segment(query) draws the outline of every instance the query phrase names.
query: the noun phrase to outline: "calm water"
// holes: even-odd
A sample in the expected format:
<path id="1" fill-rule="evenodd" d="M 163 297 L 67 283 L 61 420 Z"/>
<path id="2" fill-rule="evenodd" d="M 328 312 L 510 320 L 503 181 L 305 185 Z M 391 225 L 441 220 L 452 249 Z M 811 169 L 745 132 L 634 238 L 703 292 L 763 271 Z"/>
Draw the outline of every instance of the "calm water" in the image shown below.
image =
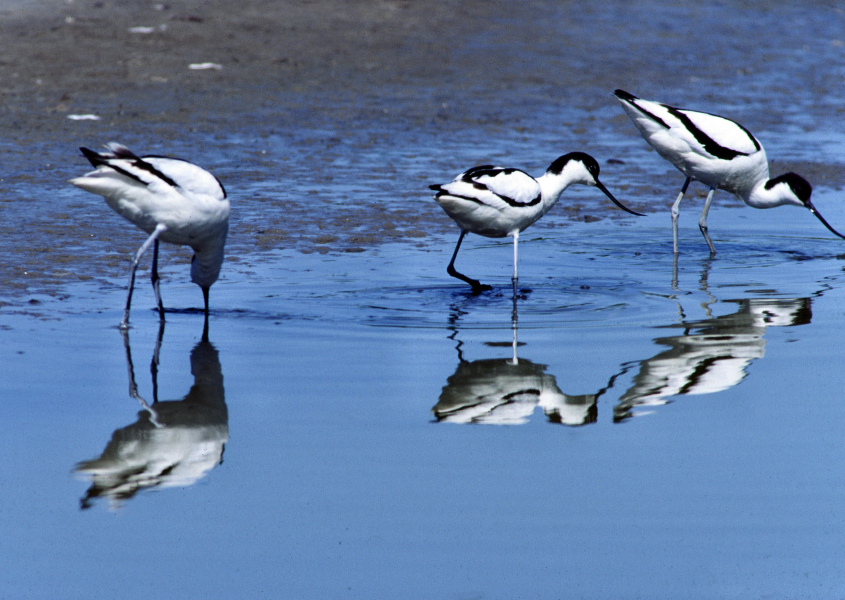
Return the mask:
<path id="1" fill-rule="evenodd" d="M 519 304 L 518 363 L 514 365 L 507 245 L 470 244 L 463 264 L 499 284 L 503 293 L 476 298 L 442 276 L 451 244 L 422 251 L 400 244 L 338 257 L 284 253 L 260 270 L 261 284 L 235 269 L 217 286 L 207 344 L 200 314 L 172 312 L 161 341 L 155 386 L 151 369 L 159 330 L 150 292 L 142 286 L 128 343 L 140 398 L 159 401 L 159 428 L 130 394 L 125 341 L 117 329 L 123 290 L 71 289 L 76 304 L 69 313 L 60 299 L 33 306 L 41 317 L 4 314 L 3 323 L 4 483 L 6 590 L 7 597 L 85 596 L 95 582 L 95 596 L 199 596 L 374 597 L 747 597 L 835 597 L 842 588 L 843 417 L 841 248 L 808 219 L 783 236 L 773 210 L 751 226 L 739 216 L 758 213 L 727 209 L 721 258 L 706 261 L 699 247 L 682 255 L 675 284 L 666 219 L 578 225 L 525 240 L 524 278 L 532 290 Z M 196 292 L 175 266 L 165 289 L 171 305 L 196 305 Z M 703 246 L 694 230 L 685 231 L 688 245 Z M 625 249 L 644 236 L 647 241 L 636 255 Z M 82 471 L 99 468 L 94 486 Z"/>
<path id="2" fill-rule="evenodd" d="M 379 99 L 314 98 L 314 111 L 257 135 L 254 124 L 278 114 L 229 116 L 212 135 L 202 127 L 185 136 L 155 122 L 129 130 L 120 121 L 73 124 L 80 129 L 63 140 L 0 139 L 9 175 L 0 199 L 9 231 L 0 242 L 0 376 L 3 540 L 1 598 L 725 598 L 840 598 L 845 596 L 844 354 L 845 247 L 804 210 L 754 211 L 719 193 L 709 218 L 719 255 L 711 261 L 696 225 L 703 198 L 699 187 L 682 209 L 681 258 L 674 265 L 668 207 L 684 178 L 647 148 L 609 95 L 592 110 L 557 103 L 540 84 L 528 94 L 540 104 L 529 116 L 518 99 L 496 105 L 477 122 L 432 120 L 427 128 L 403 126 L 402 113 L 443 103 L 436 90 L 386 90 Z M 143 240 L 95 198 L 64 184 L 86 169 L 74 146 L 119 138 L 139 151 L 191 156 L 220 175 L 233 199 L 233 228 L 222 279 L 212 289 L 212 316 L 204 336 L 200 291 L 188 281 L 187 253 L 165 248 L 163 297 L 170 311 L 162 332 L 145 275 L 140 276 L 129 335 L 120 334 L 126 258 Z M 511 245 L 468 237 L 458 261 L 462 271 L 496 287 L 480 297 L 444 273 L 458 232 L 431 199 L 426 184 L 444 181 L 471 164 L 506 161 L 539 174 L 557 155 L 576 148 L 592 152 L 602 163 L 602 181 L 627 205 L 650 214 L 641 220 L 615 211 L 597 190 L 575 189 L 520 241 L 523 294 L 515 309 L 510 296 Z M 712 92 L 761 136 L 770 155 L 834 170 L 845 141 L 840 126 L 816 117 L 832 97 L 796 104 L 780 78 L 830 68 L 843 48 L 812 32 L 843 29 L 817 6 L 779 48 L 794 61 L 767 58 L 780 69 L 745 74 L 742 100 L 721 89 Z M 835 228 L 845 228 L 845 206 L 835 183 L 818 182 L 813 201 Z M 665 43 L 675 27 L 692 27 L 686 3 L 666 3 L 657 27 Z M 640 16 L 607 14 L 592 25 L 646 27 Z M 780 32 L 778 13 L 761 12 L 753 29 Z M 454 99 L 458 112 L 485 102 L 483 90 Z M 727 45 L 719 51 L 741 63 L 744 49 Z M 494 51 L 482 35 L 466 52 Z M 687 101 L 698 87 L 692 80 L 678 83 Z M 801 42 L 820 46 L 815 64 Z M 697 16 L 714 25 L 718 7 Z M 755 104 L 785 113 L 754 114 Z"/>

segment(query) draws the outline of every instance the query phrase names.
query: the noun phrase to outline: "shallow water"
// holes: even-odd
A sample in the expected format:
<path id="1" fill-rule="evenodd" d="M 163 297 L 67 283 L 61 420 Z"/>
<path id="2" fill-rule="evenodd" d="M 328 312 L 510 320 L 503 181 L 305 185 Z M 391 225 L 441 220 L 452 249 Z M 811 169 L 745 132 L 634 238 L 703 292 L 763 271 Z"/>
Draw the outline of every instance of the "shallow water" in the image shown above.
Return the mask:
<path id="1" fill-rule="evenodd" d="M 694 184 L 682 209 L 681 254 L 674 262 L 668 208 L 684 178 L 647 148 L 610 95 L 614 85 L 654 86 L 652 75 L 701 67 L 660 100 L 729 113 L 757 132 L 780 171 L 793 168 L 814 180 L 814 202 L 833 226 L 845 227 L 839 152 L 845 140 L 836 118 L 842 11 L 823 4 L 779 3 L 772 10 L 742 4 L 742 20 L 730 21 L 722 4 L 701 10 L 682 2 L 619 3 L 606 11 L 538 2 L 551 17 L 500 19 L 455 51 L 471 73 L 510 55 L 501 80 L 462 82 L 456 66 L 451 88 L 413 77 L 368 91 L 306 91 L 239 113 L 237 96 L 225 96 L 226 107 L 179 117 L 170 96 L 128 91 L 120 112 L 105 97 L 89 109 L 110 114 L 102 121 L 67 123 L 45 132 L 6 131 L 0 139 L 6 172 L 0 197 L 9 231 L 0 240 L 0 435 L 7 458 L 0 466 L 0 511 L 6 518 L 0 596 L 12 598 L 288 597 L 301 598 L 836 598 L 845 595 L 843 478 L 845 247 L 808 213 L 792 207 L 757 212 L 718 192 L 709 224 L 719 254 L 711 260 L 696 224 L 705 191 Z M 162 292 L 169 313 L 162 331 L 143 270 L 127 337 L 120 334 L 127 257 L 144 239 L 97 199 L 64 183 L 87 169 L 75 147 L 118 138 L 139 151 L 190 157 L 217 173 L 233 198 L 232 229 L 221 279 L 212 289 L 209 328 L 204 333 L 200 292 L 189 280 L 187 251 L 165 247 Z M 550 214 L 520 237 L 520 296 L 515 306 L 510 295 L 511 249 L 509 242 L 468 236 L 457 266 L 495 288 L 477 297 L 445 272 L 458 231 L 431 199 L 426 185 L 447 180 L 465 167 L 486 162 L 513 164 L 538 174 L 560 153 L 583 148 L 600 159 L 603 183 L 626 205 L 650 214 L 639 219 L 618 211 L 596 189 L 570 189 Z M 712 54 L 684 41 L 703 34 L 701 24 L 714 26 Z M 569 54 L 555 54 L 558 21 L 569 22 Z M 584 70 L 583 79 L 569 73 L 560 82 L 545 75 L 573 64 Z M 750 58 L 739 38 L 765 30 Z M 591 53 L 618 60 L 593 70 Z"/>
<path id="2" fill-rule="evenodd" d="M 74 306 L 52 298 L 30 308 L 40 316 L 3 315 L 4 438 L 9 457 L 2 468 L 8 554 L 4 587 L 13 598 L 99 588 L 103 594 L 142 597 L 160 592 L 225 597 L 273 593 L 296 597 L 559 597 L 744 597 L 747 593 L 800 598 L 812 580 L 820 597 L 833 597 L 845 584 L 841 573 L 843 422 L 841 352 L 843 291 L 840 246 L 807 220 L 786 235 L 776 233 L 777 221 L 732 222 L 729 235 L 714 237 L 723 255 L 706 260 L 696 231 L 686 230 L 675 283 L 666 219 L 648 216 L 643 223 L 587 223 L 525 237 L 523 270 L 526 296 L 518 302 L 518 364 L 514 362 L 507 244 L 468 244 L 464 267 L 497 285 L 495 292 L 476 297 L 443 277 L 451 239 L 422 251 L 407 243 L 338 256 L 281 252 L 246 276 L 237 267 L 216 287 L 207 348 L 200 314 L 178 310 L 167 315 L 154 382 L 151 367 L 159 330 L 150 292 L 142 285 L 128 342 L 139 395 L 146 401 L 182 400 L 194 407 L 167 405 L 158 430 L 130 392 L 124 340 L 116 328 L 124 291 L 82 283 L 70 288 Z M 170 306 L 195 306 L 198 294 L 175 266 L 164 289 Z M 79 468 L 105 452 L 107 461 L 96 490 Z M 632 253 L 635 239 L 650 240 Z"/>

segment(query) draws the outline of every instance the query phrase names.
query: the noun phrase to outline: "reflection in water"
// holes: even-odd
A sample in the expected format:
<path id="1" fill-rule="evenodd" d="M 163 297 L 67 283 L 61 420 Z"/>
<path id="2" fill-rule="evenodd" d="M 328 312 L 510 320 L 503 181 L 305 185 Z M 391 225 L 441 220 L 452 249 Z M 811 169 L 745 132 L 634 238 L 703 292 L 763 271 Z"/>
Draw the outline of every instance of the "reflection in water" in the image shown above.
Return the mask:
<path id="1" fill-rule="evenodd" d="M 562 393 L 554 376 L 546 373 L 547 366 L 518 357 L 516 298 L 513 309 L 512 357 L 471 361 L 464 360 L 461 341 L 457 341 L 458 367 L 443 388 L 438 402 L 432 409 L 438 422 L 493 424 L 524 424 L 540 406 L 550 422 L 574 426 L 595 423 L 598 416 L 598 399 L 613 386 L 617 378 L 628 372 L 638 368 L 630 387 L 618 400 L 613 412 L 613 422 L 622 422 L 634 415 L 637 407 L 667 404 L 673 396 L 710 394 L 726 390 L 740 383 L 746 377 L 749 364 L 765 355 L 765 332 L 770 327 L 807 325 L 812 319 L 811 298 L 782 298 L 766 297 L 723 301 L 739 308 L 729 315 L 713 316 L 712 305 L 721 303 L 709 290 L 708 279 L 712 261 L 708 261 L 701 275 L 700 289 L 708 299 L 701 304 L 707 318 L 700 320 L 687 319 L 677 293 L 668 297 L 678 303 L 681 323 L 667 327 L 683 327 L 683 334 L 657 338 L 654 342 L 669 348 L 647 360 L 623 362 L 619 372 L 610 377 L 607 385 L 593 394 L 574 396 Z M 465 313 L 453 306 L 450 339 L 457 340 L 459 319 Z M 673 272 L 673 288 L 678 291 L 677 266 Z"/>
<path id="2" fill-rule="evenodd" d="M 164 328 L 162 323 L 151 367 L 153 378 L 154 401 L 151 405 L 139 395 L 135 381 L 128 331 L 123 332 L 130 380 L 130 393 L 143 407 L 136 422 L 115 431 L 100 458 L 79 462 L 74 472 L 93 483 L 81 501 L 81 508 L 90 508 L 93 498 L 106 497 L 115 508 L 142 489 L 191 486 L 222 462 L 224 448 L 229 438 L 228 413 L 225 401 L 222 371 L 217 351 L 208 340 L 207 331 L 190 353 L 191 372 L 195 382 L 183 400 L 158 401 L 157 376 L 158 357 Z"/>
<path id="3" fill-rule="evenodd" d="M 637 406 L 666 404 L 670 396 L 716 393 L 737 385 L 747 374 L 746 369 L 753 360 L 764 356 L 765 346 L 764 333 L 768 327 L 808 324 L 812 318 L 810 298 L 786 299 L 755 298 L 735 301 L 739 303 L 740 309 L 732 314 L 682 324 L 685 330 L 683 335 L 659 338 L 654 341 L 670 349 L 642 362 L 632 386 L 620 399 L 614 410 L 614 421 L 621 421 L 632 416 L 632 410 Z"/>
<path id="4" fill-rule="evenodd" d="M 527 422 L 538 406 L 542 408 L 550 422 L 574 426 L 592 423 L 597 419 L 597 400 L 612 384 L 616 376 L 612 377 L 608 386 L 594 394 L 573 396 L 563 393 L 558 386 L 554 376 L 546 373 L 547 366 L 518 358 L 518 345 L 516 307 L 514 306 L 512 327 L 513 333 L 512 356 L 508 358 L 468 361 L 463 358 L 462 341 L 458 341 L 456 348 L 459 360 L 457 370 L 448 378 L 437 403 L 432 409 L 438 422 L 510 425 L 522 424 Z M 460 313 L 454 311 L 452 321 L 455 328 L 450 338 L 456 340 L 457 333 L 456 322 Z"/>
<path id="5" fill-rule="evenodd" d="M 545 372 L 546 366 L 523 359 L 515 363 L 510 359 L 485 359 L 468 362 L 462 360 L 454 374 L 450 376 L 433 411 L 439 422 L 512 425 L 526 423 L 538 405 L 542 408 L 551 421 L 571 425 L 579 425 L 593 422 L 596 418 L 596 402 L 599 395 L 568 396 L 558 388 L 555 377 Z"/>

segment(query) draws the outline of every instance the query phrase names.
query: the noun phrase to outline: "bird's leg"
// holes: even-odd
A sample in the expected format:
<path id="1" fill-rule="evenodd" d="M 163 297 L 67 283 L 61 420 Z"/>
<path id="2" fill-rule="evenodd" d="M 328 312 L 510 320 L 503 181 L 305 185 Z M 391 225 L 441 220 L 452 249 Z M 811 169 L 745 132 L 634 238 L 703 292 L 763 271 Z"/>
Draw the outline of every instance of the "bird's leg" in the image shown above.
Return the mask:
<path id="1" fill-rule="evenodd" d="M 149 415 L 151 423 L 157 427 L 161 426 L 158 420 L 158 415 L 154 408 L 142 397 L 138 391 L 138 387 L 135 378 L 133 361 L 132 360 L 128 328 L 123 328 L 121 331 L 123 338 L 126 356 L 129 379 L 129 390 L 130 396 L 136 400 Z"/>
<path id="2" fill-rule="evenodd" d="M 678 271 L 679 256 L 676 251 L 673 255 L 673 268 L 672 285 L 672 289 L 679 292 L 679 269 Z"/>
<path id="3" fill-rule="evenodd" d="M 151 278 L 152 283 L 160 316 L 161 321 L 165 320 L 163 303 L 161 298 L 160 289 L 160 278 L 157 267 L 159 250 L 159 240 L 156 238 L 153 249 L 153 256 Z"/>
<path id="4" fill-rule="evenodd" d="M 134 398 L 138 397 L 138 389 L 134 372 L 134 367 L 131 354 L 131 350 L 129 337 L 129 333 L 127 329 L 122 329 L 121 332 L 123 339 L 128 371 L 129 385 L 129 391 L 130 397 Z"/>
<path id="5" fill-rule="evenodd" d="M 715 193 L 715 188 L 711 188 L 706 199 L 704 208 L 701 214 L 699 222 L 699 227 L 710 249 L 711 257 L 715 256 L 716 250 L 711 238 L 710 239 L 707 221 L 709 211 L 714 193 Z"/>
<path id="6" fill-rule="evenodd" d="M 202 341 L 207 342 L 209 341 L 209 317 L 207 312 L 204 316 L 204 322 L 202 336 Z"/>
<path id="7" fill-rule="evenodd" d="M 140 260 L 143 255 L 152 244 L 157 241 L 158 236 L 166 229 L 165 225 L 159 224 L 148 238 L 137 251 L 131 265 L 127 299 L 126 303 L 124 316 L 120 326 L 121 329 L 127 329 L 129 326 L 129 319 L 132 297 L 134 286 L 136 271 Z"/>
<path id="8" fill-rule="evenodd" d="M 206 286 L 201 288 L 203 293 L 204 303 L 204 321 L 203 332 L 202 337 L 203 341 L 208 341 L 209 321 L 209 292 L 210 288 Z"/>
<path id="9" fill-rule="evenodd" d="M 207 318 L 209 311 L 209 287 L 201 287 L 203 293 L 204 303 L 204 312 Z"/>
<path id="10" fill-rule="evenodd" d="M 513 269 L 512 283 L 513 285 L 513 296 L 515 299 L 517 295 L 518 279 L 518 247 L 519 231 L 513 233 L 513 254 L 514 252 L 513 261 L 514 264 Z"/>
<path id="11" fill-rule="evenodd" d="M 692 179 L 691 177 L 687 177 L 683 186 L 677 198 L 673 204 L 671 211 L 673 227 L 673 235 L 674 253 L 678 254 L 679 250 L 678 233 L 679 205 L 685 194 Z"/>
<path id="12" fill-rule="evenodd" d="M 486 290 L 490 290 L 493 288 L 488 285 L 482 284 L 477 280 L 475 280 L 458 272 L 454 267 L 454 263 L 461 245 L 463 239 L 467 232 L 468 231 L 462 230 L 450 262 L 447 268 L 447 272 L 449 275 L 464 281 L 472 286 L 473 293 L 479 293 Z"/>
<path id="13" fill-rule="evenodd" d="M 160 355 L 164 332 L 165 330 L 165 322 L 162 320 L 159 325 L 159 329 L 155 346 L 150 366 L 151 378 L 153 386 L 153 404 L 158 403 L 158 370 L 160 363 Z"/>

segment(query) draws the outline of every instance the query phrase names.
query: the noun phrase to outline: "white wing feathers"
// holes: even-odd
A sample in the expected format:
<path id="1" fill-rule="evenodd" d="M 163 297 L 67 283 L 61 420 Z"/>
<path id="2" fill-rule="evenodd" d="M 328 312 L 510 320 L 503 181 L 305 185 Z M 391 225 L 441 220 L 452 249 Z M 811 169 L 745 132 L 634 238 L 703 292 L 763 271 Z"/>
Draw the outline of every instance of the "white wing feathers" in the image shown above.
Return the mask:
<path id="1" fill-rule="evenodd" d="M 511 206 L 520 206 L 531 205 L 539 203 L 541 195 L 540 185 L 532 176 L 518 169 L 495 167 L 487 165 L 473 168 L 457 176 L 454 181 L 439 187 L 440 192 L 462 198 L 470 199 L 493 206 L 504 204 Z"/>
<path id="2" fill-rule="evenodd" d="M 220 183 L 211 173 L 189 162 L 179 159 L 156 156 L 139 157 L 126 147 L 116 143 L 108 144 L 109 152 L 98 153 L 86 148 L 79 149 L 97 170 L 85 177 L 111 177 L 120 176 L 127 183 L 141 184 L 158 193 L 167 193 L 167 187 L 190 193 L 202 195 L 209 195 L 218 199 L 226 198 L 225 191 Z"/>

